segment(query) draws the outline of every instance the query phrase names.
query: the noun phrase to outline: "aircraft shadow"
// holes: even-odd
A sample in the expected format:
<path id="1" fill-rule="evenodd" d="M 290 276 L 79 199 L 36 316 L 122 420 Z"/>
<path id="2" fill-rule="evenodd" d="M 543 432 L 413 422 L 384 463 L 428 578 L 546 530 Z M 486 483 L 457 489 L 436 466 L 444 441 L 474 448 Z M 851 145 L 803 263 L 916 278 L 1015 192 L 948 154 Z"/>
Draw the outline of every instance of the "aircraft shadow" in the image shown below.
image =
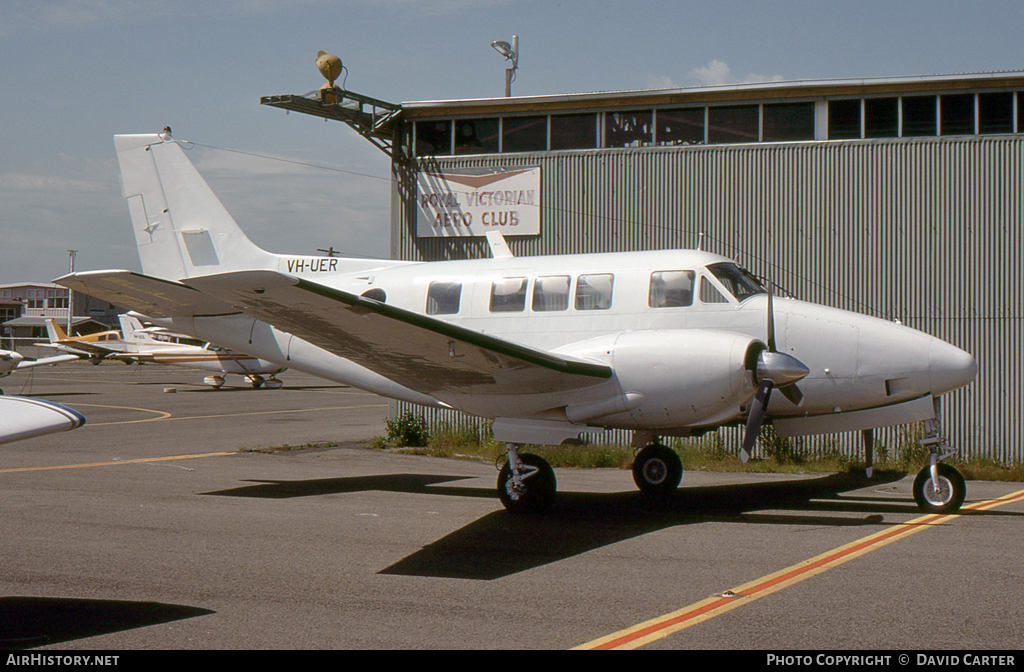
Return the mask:
<path id="1" fill-rule="evenodd" d="M 650 498 L 637 491 L 610 493 L 560 492 L 552 510 L 542 515 L 512 515 L 503 510 L 490 513 L 380 571 L 384 574 L 491 580 L 562 560 L 608 545 L 672 527 L 710 521 L 819 526 L 876 526 L 884 523 L 884 514 L 919 514 L 916 504 L 908 498 L 879 495 L 839 496 L 842 492 L 871 486 L 878 487 L 902 479 L 903 473 L 876 473 L 870 481 L 858 474 L 834 474 L 818 478 L 700 487 L 684 487 L 663 498 Z M 495 490 L 444 485 L 464 477 L 447 475 L 393 474 L 388 475 L 291 481 L 250 481 L 251 485 L 201 494 L 209 495 L 279 499 L 372 491 L 385 491 L 496 499 Z M 832 515 L 838 513 L 863 513 L 863 517 Z M 986 515 L 990 512 L 972 512 L 968 515 Z"/>
<path id="2" fill-rule="evenodd" d="M 18 650 L 96 636 L 215 613 L 201 608 L 152 602 L 138 602 L 106 600 L 31 597 L 1 597 L 0 602 L 0 650 Z"/>

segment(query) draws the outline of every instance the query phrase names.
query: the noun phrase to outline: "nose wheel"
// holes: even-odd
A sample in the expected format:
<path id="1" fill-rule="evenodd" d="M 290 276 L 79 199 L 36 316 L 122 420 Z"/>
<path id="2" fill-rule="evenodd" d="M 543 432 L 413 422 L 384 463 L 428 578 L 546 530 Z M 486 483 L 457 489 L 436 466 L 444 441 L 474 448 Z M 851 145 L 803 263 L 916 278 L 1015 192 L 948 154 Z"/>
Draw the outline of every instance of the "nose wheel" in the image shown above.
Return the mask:
<path id="1" fill-rule="evenodd" d="M 944 441 L 939 434 L 937 423 L 930 420 L 925 422 L 925 437 L 918 442 L 929 446 L 930 452 L 929 464 L 918 473 L 913 483 L 913 496 L 919 508 L 927 513 L 948 514 L 959 510 L 965 500 L 966 486 L 962 476 L 953 466 L 939 462 L 955 453 Z"/>

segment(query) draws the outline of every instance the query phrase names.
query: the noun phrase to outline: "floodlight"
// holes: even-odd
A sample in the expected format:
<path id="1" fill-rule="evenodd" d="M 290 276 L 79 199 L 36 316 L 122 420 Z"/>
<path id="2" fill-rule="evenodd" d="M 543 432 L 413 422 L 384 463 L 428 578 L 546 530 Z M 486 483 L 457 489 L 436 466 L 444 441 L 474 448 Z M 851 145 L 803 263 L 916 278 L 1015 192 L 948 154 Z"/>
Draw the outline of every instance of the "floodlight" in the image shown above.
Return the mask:
<path id="1" fill-rule="evenodd" d="M 512 48 L 512 45 L 505 41 L 495 41 L 490 44 L 497 52 L 507 58 L 512 59 L 515 57 L 515 53 Z"/>
<path id="2" fill-rule="evenodd" d="M 338 56 L 329 54 L 321 50 L 317 54 L 316 64 L 323 77 L 328 80 L 328 84 L 333 87 L 335 80 L 340 76 L 342 69 L 342 61 Z"/>
<path id="3" fill-rule="evenodd" d="M 491 43 L 491 46 L 500 54 L 512 62 L 512 67 L 505 70 L 505 97 L 511 96 L 511 83 L 515 78 L 515 73 L 518 67 L 519 49 L 518 36 L 513 36 L 513 40 L 511 44 L 505 41 L 498 40 Z"/>

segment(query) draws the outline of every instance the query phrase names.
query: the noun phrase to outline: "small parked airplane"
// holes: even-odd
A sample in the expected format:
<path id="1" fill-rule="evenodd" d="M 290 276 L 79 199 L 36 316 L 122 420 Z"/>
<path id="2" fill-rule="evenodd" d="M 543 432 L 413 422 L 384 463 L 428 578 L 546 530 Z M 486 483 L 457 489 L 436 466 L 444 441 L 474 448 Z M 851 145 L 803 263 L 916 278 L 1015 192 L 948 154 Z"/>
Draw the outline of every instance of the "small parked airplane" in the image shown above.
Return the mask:
<path id="1" fill-rule="evenodd" d="M 59 355 L 33 360 L 27 360 L 24 356 L 17 352 L 5 350 L 0 350 L 0 377 L 4 377 L 9 376 L 12 372 L 24 370 L 36 367 L 58 364 L 63 362 L 79 360 L 79 357 L 71 354 Z"/>
<path id="2" fill-rule="evenodd" d="M 66 431 L 85 425 L 86 419 L 76 411 L 60 404 L 35 398 L 16 396 L 0 396 L 0 444 L 11 442 L 57 432 Z"/>
<path id="3" fill-rule="evenodd" d="M 54 319 L 48 319 L 46 322 L 49 341 L 35 344 L 40 347 L 46 347 L 87 358 L 96 364 L 113 353 L 120 352 L 125 348 L 120 330 L 110 330 L 91 334 L 76 336 L 68 336 Z"/>
<path id="4" fill-rule="evenodd" d="M 173 333 L 162 327 L 144 327 L 137 312 L 119 315 L 125 350 L 119 353 L 111 354 L 109 358 L 184 367 L 215 372 L 203 379 L 205 383 L 217 389 L 225 384 L 225 374 L 243 375 L 248 384 L 255 388 L 279 389 L 282 385 L 281 381 L 273 376 L 285 370 L 282 366 L 181 334 Z"/>
<path id="5" fill-rule="evenodd" d="M 13 396 L 4 396 L 0 389 L 0 444 L 41 435 L 77 428 L 85 423 L 85 418 L 76 411 L 56 403 L 27 397 Z M 12 351 L 0 350 L 0 378 L 7 376 L 13 372 L 70 361 L 76 361 L 80 358 L 72 353 L 33 360 L 26 360 L 22 354 Z"/>
<path id="6" fill-rule="evenodd" d="M 954 453 L 938 435 L 936 399 L 973 381 L 978 370 L 973 356 L 939 339 L 892 322 L 796 300 L 777 298 L 731 259 L 697 249 L 514 258 L 499 233 L 488 233 L 493 258 L 426 263 L 270 254 L 254 245 L 244 234 L 169 134 L 114 136 L 122 182 L 145 275 L 123 270 L 78 272 L 56 282 L 149 315 L 160 324 L 312 374 L 394 398 L 493 419 L 493 437 L 506 443 L 508 459 L 498 478 L 498 495 L 509 511 L 541 511 L 552 502 L 557 486 L 552 468 L 538 456 L 519 453 L 519 444 L 558 444 L 607 427 L 634 430 L 634 480 L 643 492 L 666 493 L 678 487 L 682 469 L 677 455 L 659 442 L 661 436 L 696 436 L 726 425 L 747 425 L 741 455 L 748 456 L 765 421 L 782 437 L 862 430 L 870 468 L 872 428 L 925 421 L 931 457 L 913 485 L 916 502 L 927 511 L 956 511 L 966 497 L 963 476 L 941 460 Z"/>

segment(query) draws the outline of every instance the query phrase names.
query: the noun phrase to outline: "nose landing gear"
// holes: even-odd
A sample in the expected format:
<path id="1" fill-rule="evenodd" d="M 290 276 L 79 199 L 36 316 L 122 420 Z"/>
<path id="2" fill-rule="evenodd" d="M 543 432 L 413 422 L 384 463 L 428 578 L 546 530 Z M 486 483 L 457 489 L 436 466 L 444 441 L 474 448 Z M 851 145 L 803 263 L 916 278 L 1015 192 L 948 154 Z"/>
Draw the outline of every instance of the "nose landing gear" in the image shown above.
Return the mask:
<path id="1" fill-rule="evenodd" d="M 956 452 L 944 441 L 939 432 L 938 424 L 932 419 L 925 421 L 925 437 L 917 442 L 930 447 L 929 465 L 921 470 L 914 479 L 913 490 L 914 498 L 920 509 L 929 513 L 947 514 L 957 511 L 963 504 L 966 494 L 966 486 L 962 475 L 951 465 L 939 463 Z"/>

